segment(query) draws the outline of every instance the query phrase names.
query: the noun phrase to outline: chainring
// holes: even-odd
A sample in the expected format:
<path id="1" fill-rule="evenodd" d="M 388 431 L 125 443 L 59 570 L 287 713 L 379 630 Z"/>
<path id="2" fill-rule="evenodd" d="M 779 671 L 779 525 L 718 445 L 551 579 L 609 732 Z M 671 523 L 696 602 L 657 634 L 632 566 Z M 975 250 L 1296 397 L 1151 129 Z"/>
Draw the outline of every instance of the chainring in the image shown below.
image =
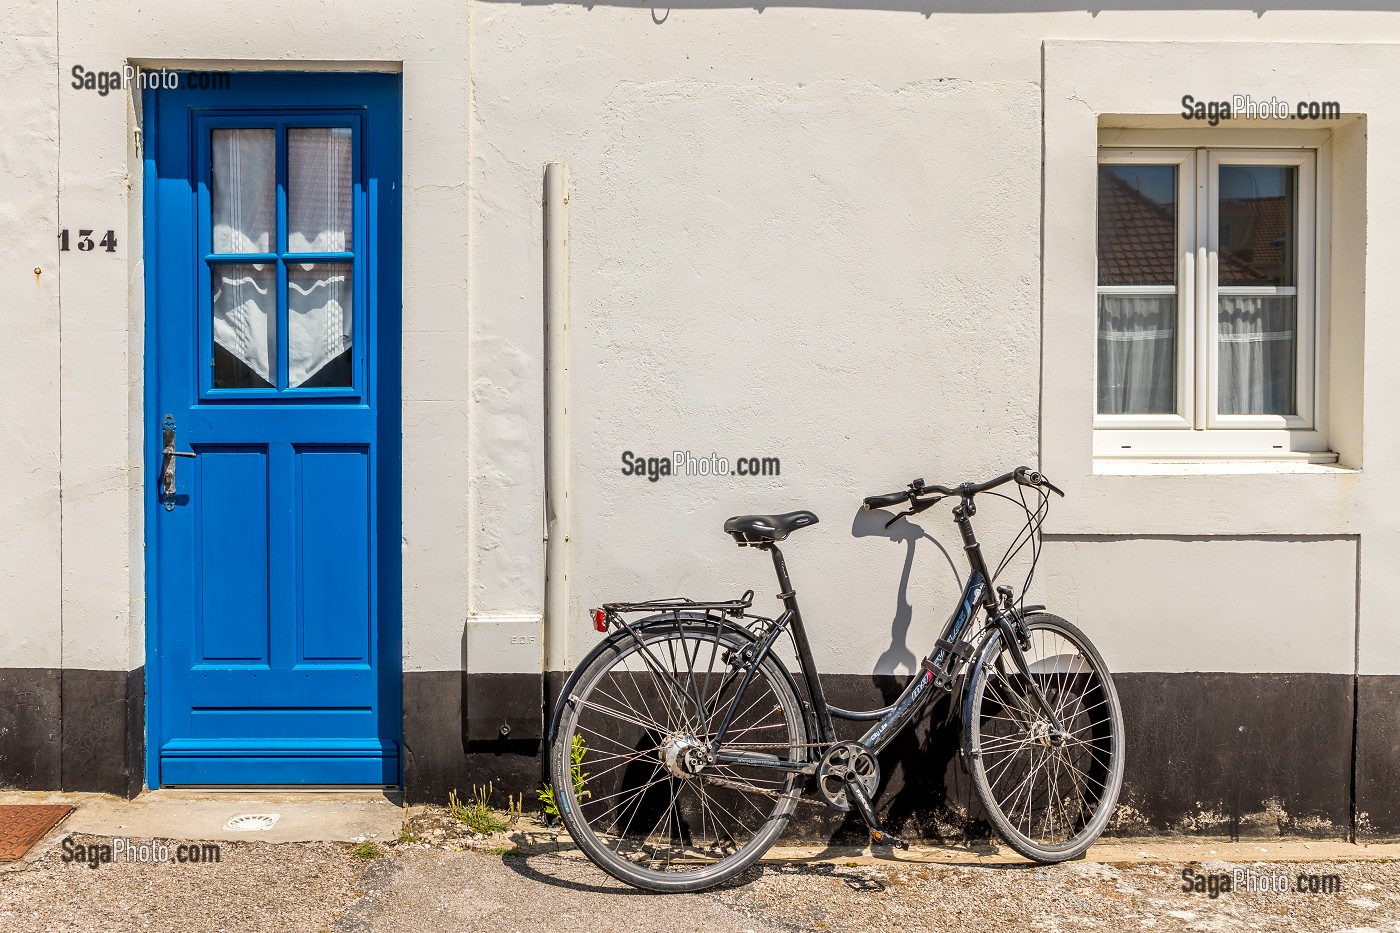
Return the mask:
<path id="1" fill-rule="evenodd" d="M 868 749 L 856 742 L 844 742 L 833 746 L 825 752 L 817 772 L 817 785 L 821 797 L 830 807 L 843 812 L 848 812 L 853 808 L 847 794 L 847 786 L 850 781 L 858 781 L 863 787 L 868 797 L 874 798 L 880 781 L 880 770 L 876 758 Z"/>

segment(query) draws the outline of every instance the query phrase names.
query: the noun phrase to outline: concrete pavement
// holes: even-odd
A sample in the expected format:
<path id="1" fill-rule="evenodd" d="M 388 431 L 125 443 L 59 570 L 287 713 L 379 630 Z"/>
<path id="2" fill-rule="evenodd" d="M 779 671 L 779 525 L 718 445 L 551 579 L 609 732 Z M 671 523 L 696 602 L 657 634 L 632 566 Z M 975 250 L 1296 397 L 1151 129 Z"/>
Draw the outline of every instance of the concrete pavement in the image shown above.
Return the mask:
<path id="1" fill-rule="evenodd" d="M 1400 933 L 1400 845 L 1355 846 L 1341 841 L 1294 839 L 1221 840 L 1168 838 L 1108 841 L 1093 848 L 1085 860 L 1057 866 L 1029 865 L 1001 845 L 978 848 L 917 846 L 906 852 L 815 846 L 776 846 L 761 863 L 722 888 L 696 895 L 652 896 L 630 889 L 598 870 L 556 832 L 526 817 L 501 834 L 480 837 L 461 828 L 438 808 L 408 807 L 378 793 L 280 793 L 157 791 L 129 801 L 97 795 L 0 793 L 2 803 L 69 802 L 80 807 L 22 862 L 0 873 L 0 928 L 9 933 L 87 931 L 333 931 L 345 933 L 487 929 L 556 932 L 569 928 L 626 933 L 659 929 L 767 933 L 935 928 L 950 930 L 1176 930 Z M 69 845 L 101 845 L 113 838 L 217 841 L 220 858 L 203 864 L 115 860 L 92 867 L 65 858 Z M 278 813 L 271 831 L 236 833 L 222 828 L 233 815 Z M 1218 890 L 1225 877 L 1264 879 L 1285 889 Z M 1183 884 L 1187 871 L 1214 879 L 1215 896 Z M 1298 877 L 1334 879 L 1322 894 L 1298 890 Z M 364 839 L 380 845 L 355 848 Z"/>
<path id="2" fill-rule="evenodd" d="M 340 842 L 366 839 L 389 840 L 401 829 L 405 813 L 398 796 L 376 791 L 283 792 L 166 790 L 146 791 L 131 801 L 109 795 L 54 792 L 0 792 L 0 804 L 30 804 L 69 803 L 77 809 L 46 838 L 73 833 L 119 837 L 280 843 L 291 842 Z M 275 815 L 277 819 L 271 830 L 237 831 L 224 829 L 231 818 L 244 815 Z"/>
<path id="3" fill-rule="evenodd" d="M 0 791 L 0 804 L 70 803 L 77 808 L 50 836 L 76 833 L 103 836 L 265 843 L 391 841 L 408 822 L 441 808 L 403 805 L 398 795 L 375 791 L 221 791 L 203 790 L 148 790 L 131 801 L 103 794 Z M 1360 845 L 1334 840 L 1291 837 L 1243 839 L 1237 842 L 1219 838 L 1153 837 L 1136 839 L 1108 839 L 1091 848 L 1085 860 L 1102 863 L 1179 862 L 1213 858 L 1256 861 L 1338 861 L 1400 859 L 1400 843 Z M 984 865 L 1018 864 L 1026 861 L 1005 846 L 913 846 L 905 852 L 834 846 L 779 844 L 764 857 L 769 862 L 835 862 Z M 510 835 L 527 851 L 555 851 L 572 847 L 567 836 L 528 821 Z M 278 815 L 274 828 L 262 831 L 231 831 L 223 828 L 232 817 L 257 814 Z M 52 844 L 51 837 L 35 848 Z"/>

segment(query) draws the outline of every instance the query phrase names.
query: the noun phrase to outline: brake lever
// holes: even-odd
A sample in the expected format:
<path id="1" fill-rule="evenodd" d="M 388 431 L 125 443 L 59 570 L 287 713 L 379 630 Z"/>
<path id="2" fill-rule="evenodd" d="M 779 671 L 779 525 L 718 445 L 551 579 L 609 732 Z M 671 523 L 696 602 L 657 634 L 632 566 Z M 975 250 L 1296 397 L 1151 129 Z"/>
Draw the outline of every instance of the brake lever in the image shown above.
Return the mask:
<path id="1" fill-rule="evenodd" d="M 884 524 L 884 528 L 888 529 L 896 522 L 902 518 L 915 514 L 915 510 L 911 508 L 905 511 L 898 513 Z"/>

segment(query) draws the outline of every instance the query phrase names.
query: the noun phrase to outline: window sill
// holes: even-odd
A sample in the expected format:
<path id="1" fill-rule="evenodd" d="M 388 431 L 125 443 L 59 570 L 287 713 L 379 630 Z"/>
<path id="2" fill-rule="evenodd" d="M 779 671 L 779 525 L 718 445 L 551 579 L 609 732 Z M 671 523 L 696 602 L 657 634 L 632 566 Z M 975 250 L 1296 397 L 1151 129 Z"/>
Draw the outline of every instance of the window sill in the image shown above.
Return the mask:
<path id="1" fill-rule="evenodd" d="M 1330 450 L 1327 440 L 1320 431 L 1279 429 L 1143 430 L 1130 430 L 1099 427 L 1094 431 L 1093 454 L 1096 462 L 1161 462 L 1195 464 L 1242 463 L 1257 469 L 1260 464 L 1274 463 L 1335 464 L 1339 456 Z"/>
<path id="2" fill-rule="evenodd" d="M 1241 474 L 1355 474 L 1360 470 L 1337 465 L 1338 454 L 1330 452 L 1280 454 L 1275 451 L 1268 453 L 1217 453 L 1169 456 L 1162 454 L 1114 457 L 1097 457 L 1094 461 L 1094 475 L 1218 475 Z"/>

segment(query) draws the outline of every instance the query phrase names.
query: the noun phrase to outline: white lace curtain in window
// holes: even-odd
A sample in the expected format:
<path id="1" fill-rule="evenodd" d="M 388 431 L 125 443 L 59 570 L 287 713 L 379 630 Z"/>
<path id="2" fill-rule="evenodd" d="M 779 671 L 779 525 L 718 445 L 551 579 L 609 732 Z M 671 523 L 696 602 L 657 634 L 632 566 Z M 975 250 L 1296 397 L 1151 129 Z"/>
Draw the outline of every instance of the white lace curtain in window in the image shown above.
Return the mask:
<path id="1" fill-rule="evenodd" d="M 1173 295 L 1099 295 L 1098 410 L 1101 414 L 1167 414 L 1176 411 L 1176 303 Z M 1296 299 L 1291 296 L 1255 295 L 1221 295 L 1219 301 L 1218 408 L 1221 414 L 1296 414 Z"/>
<path id="2" fill-rule="evenodd" d="M 1098 313 L 1098 413 L 1103 414 L 1150 414 L 1171 413 L 1176 410 L 1176 297 L 1168 295 L 1100 295 Z"/>
<path id="3" fill-rule="evenodd" d="M 1219 300 L 1219 411 L 1224 414 L 1295 414 L 1296 347 L 1295 338 L 1296 299 L 1292 296 L 1222 296 Z"/>

